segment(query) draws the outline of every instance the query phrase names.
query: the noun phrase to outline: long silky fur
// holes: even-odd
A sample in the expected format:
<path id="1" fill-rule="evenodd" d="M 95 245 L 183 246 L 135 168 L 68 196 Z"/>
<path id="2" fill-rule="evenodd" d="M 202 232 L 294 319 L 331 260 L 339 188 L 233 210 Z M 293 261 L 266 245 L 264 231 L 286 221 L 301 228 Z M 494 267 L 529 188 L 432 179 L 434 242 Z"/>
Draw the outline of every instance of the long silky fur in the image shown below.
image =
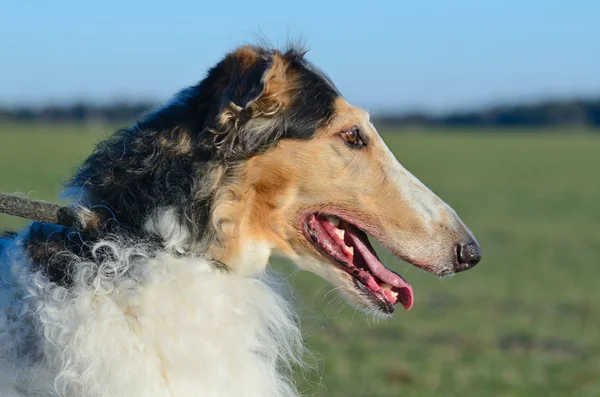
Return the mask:
<path id="1" fill-rule="evenodd" d="M 302 368 L 304 348 L 296 319 L 285 300 L 269 284 L 267 276 L 245 277 L 217 270 L 205 259 L 161 254 L 149 258 L 149 248 L 112 236 L 93 245 L 93 255 L 105 260 L 78 263 L 73 289 L 51 283 L 40 271 L 32 273 L 18 239 L 2 250 L 1 303 L 6 314 L 0 320 L 0 394 L 7 397 L 42 396 L 78 397 L 83 396 L 259 396 L 290 397 L 298 395 L 291 380 L 292 369 Z"/>
<path id="2" fill-rule="evenodd" d="M 226 244 L 227 235 L 221 230 L 228 220 L 221 209 L 239 198 L 232 194 L 239 164 L 272 148 L 281 139 L 307 139 L 331 116 L 333 100 L 338 95 L 333 86 L 302 58 L 303 51 L 292 49 L 284 53 L 253 47 L 231 53 L 215 66 L 201 82 L 180 92 L 173 101 L 100 143 L 69 183 L 73 206 L 86 230 L 59 229 L 51 225 L 34 223 L 15 238 L 0 238 L 0 397 L 48 396 L 61 397 L 243 396 L 292 397 L 298 395 L 292 381 L 292 368 L 302 368 L 304 351 L 297 320 L 284 298 L 269 284 L 266 274 L 236 272 L 206 256 L 210 249 Z M 246 262 L 258 261 L 254 269 L 264 270 L 267 258 L 246 250 Z M 250 53 L 262 61 L 248 71 L 237 64 Z M 271 89 L 258 99 L 251 96 L 265 86 L 259 74 L 269 72 Z M 294 74 L 297 84 L 287 84 L 287 74 Z"/>

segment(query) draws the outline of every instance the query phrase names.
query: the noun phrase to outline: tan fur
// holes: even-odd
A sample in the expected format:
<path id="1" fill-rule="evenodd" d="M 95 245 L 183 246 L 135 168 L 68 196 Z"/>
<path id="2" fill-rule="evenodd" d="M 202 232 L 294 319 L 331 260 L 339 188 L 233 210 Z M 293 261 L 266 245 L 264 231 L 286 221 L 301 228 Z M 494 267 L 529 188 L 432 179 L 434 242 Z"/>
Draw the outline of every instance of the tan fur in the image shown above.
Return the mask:
<path id="1" fill-rule="evenodd" d="M 169 155 L 174 156 L 185 156 L 190 154 L 192 150 L 192 144 L 190 134 L 181 127 L 177 127 L 171 132 L 170 136 L 161 138 L 158 143 Z"/>
<path id="2" fill-rule="evenodd" d="M 236 130 L 241 127 L 240 123 L 245 123 L 250 119 L 263 116 L 270 116 L 287 107 L 291 102 L 290 93 L 297 88 L 296 80 L 292 74 L 288 72 L 289 60 L 280 52 L 274 51 L 271 57 L 273 64 L 265 76 L 265 90 L 259 99 L 251 104 L 247 109 L 241 109 L 232 103 L 228 103 L 222 110 L 219 116 L 219 121 L 222 126 L 226 126 L 233 122 Z M 260 60 L 260 55 L 255 47 L 247 46 L 239 49 L 231 54 L 228 59 L 232 76 L 250 68 Z"/>
<path id="3" fill-rule="evenodd" d="M 268 242 L 276 251 L 287 256 L 321 256 L 302 234 L 300 219 L 303 213 L 310 212 L 334 213 L 344 217 L 370 233 L 397 254 L 430 271 L 437 272 L 441 271 L 435 257 L 429 259 L 430 253 L 419 254 L 420 248 L 404 254 L 398 247 L 400 239 L 405 245 L 427 248 L 427 242 L 435 235 L 436 244 L 451 247 L 464 237 L 465 231 L 452 211 L 440 204 L 441 213 L 439 221 L 428 221 L 422 213 L 411 208 L 410 201 L 391 180 L 386 168 L 391 159 L 386 153 L 385 145 L 370 123 L 366 112 L 349 104 L 341 98 L 336 102 L 336 113 L 328 125 L 316 133 L 314 138 L 306 141 L 283 140 L 272 150 L 251 159 L 242 166 L 237 178 L 224 189 L 228 196 L 215 214 L 220 219 L 227 219 L 226 248 L 217 255 L 226 263 L 240 254 L 240 250 L 250 241 Z M 361 150 L 349 148 L 340 137 L 340 132 L 357 125 L 369 145 Z M 421 184 L 413 184 L 416 191 L 433 195 Z"/>

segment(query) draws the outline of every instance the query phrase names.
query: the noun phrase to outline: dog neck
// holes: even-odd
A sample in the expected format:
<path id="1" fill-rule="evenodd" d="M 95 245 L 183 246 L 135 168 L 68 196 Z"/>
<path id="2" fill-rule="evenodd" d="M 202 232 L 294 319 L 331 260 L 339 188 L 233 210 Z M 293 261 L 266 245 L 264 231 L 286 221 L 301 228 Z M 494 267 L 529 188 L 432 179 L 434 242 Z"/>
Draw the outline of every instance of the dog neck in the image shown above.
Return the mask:
<path id="1" fill-rule="evenodd" d="M 200 256 L 215 263 L 216 267 L 244 276 L 255 276 L 265 272 L 273 249 L 272 245 L 267 241 L 248 237 L 240 230 L 246 227 L 243 214 L 237 219 L 229 219 L 226 224 L 221 226 L 219 238 L 209 242 L 194 241 L 194 237 L 184 224 L 179 222 L 174 208 L 160 210 L 147 219 L 144 225 L 145 231 L 159 238 L 166 249 L 179 255 L 187 255 Z"/>

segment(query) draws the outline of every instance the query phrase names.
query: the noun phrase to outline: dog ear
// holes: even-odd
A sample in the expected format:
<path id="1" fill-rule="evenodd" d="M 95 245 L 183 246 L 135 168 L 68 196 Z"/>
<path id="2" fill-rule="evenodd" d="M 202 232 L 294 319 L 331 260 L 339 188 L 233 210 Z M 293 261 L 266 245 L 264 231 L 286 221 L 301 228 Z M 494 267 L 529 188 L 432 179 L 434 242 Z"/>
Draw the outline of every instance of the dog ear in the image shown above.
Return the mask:
<path id="1" fill-rule="evenodd" d="M 246 109 L 250 105 L 261 97 L 265 90 L 266 82 L 265 82 L 267 74 L 273 65 L 273 61 L 269 59 L 261 59 L 252 65 L 241 73 L 236 79 L 232 81 L 227 91 L 226 96 L 229 101 L 239 108 Z"/>
<path id="2" fill-rule="evenodd" d="M 289 76 L 289 63 L 282 54 L 275 51 L 270 52 L 252 47 L 242 47 L 228 56 L 225 60 L 222 69 L 227 77 L 227 82 L 222 91 L 220 107 L 215 119 L 214 127 L 210 129 L 214 136 L 214 141 L 223 156 L 227 156 L 231 158 L 244 158 L 274 143 L 283 130 L 281 126 L 283 118 L 275 116 L 280 110 L 286 108 L 291 101 L 290 93 L 295 83 Z"/>

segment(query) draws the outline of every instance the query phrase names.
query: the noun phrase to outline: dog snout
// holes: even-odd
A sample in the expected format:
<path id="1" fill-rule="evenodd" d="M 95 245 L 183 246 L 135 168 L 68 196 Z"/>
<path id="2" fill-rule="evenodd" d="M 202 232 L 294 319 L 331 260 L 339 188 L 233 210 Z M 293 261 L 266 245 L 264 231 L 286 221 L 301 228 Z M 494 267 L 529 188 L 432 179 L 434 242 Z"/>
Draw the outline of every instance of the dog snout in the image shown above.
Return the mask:
<path id="1" fill-rule="evenodd" d="M 473 240 L 465 244 L 457 244 L 456 249 L 456 253 L 455 272 L 459 272 L 471 269 L 477 265 L 480 261 L 482 257 L 481 249 L 478 243 Z"/>

